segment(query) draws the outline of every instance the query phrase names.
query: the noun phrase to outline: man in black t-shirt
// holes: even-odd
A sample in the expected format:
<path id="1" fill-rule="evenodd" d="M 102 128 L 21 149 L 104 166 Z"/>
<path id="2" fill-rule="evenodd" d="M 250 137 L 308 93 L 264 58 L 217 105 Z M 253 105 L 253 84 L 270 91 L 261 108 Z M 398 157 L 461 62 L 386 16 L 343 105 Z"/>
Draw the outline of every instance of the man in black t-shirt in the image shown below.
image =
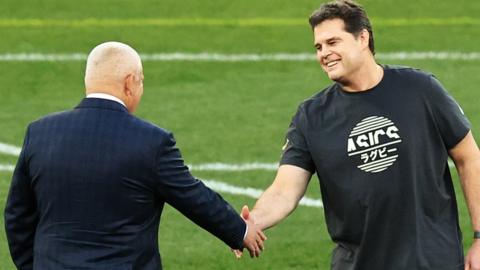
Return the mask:
<path id="1" fill-rule="evenodd" d="M 328 231 L 337 246 L 333 252 L 331 268 L 337 270 L 447 270 L 480 269 L 480 240 L 475 239 L 467 255 L 464 259 L 455 195 L 447 159 L 452 158 L 459 174 L 475 231 L 480 231 L 480 153 L 470 130 L 470 124 L 459 106 L 433 75 L 411 68 L 378 65 L 375 60 L 372 29 L 365 12 L 358 4 L 348 1 L 338 1 L 325 4 L 310 17 L 318 59 L 324 71 L 334 83 L 301 104 L 289 127 L 281 161 L 275 180 L 258 201 L 251 212 L 244 208 L 244 217 L 252 219 L 264 229 L 274 226 L 293 211 L 304 194 L 312 174 L 318 173 Z M 475 238 L 480 237 L 480 233 L 475 233 Z"/>

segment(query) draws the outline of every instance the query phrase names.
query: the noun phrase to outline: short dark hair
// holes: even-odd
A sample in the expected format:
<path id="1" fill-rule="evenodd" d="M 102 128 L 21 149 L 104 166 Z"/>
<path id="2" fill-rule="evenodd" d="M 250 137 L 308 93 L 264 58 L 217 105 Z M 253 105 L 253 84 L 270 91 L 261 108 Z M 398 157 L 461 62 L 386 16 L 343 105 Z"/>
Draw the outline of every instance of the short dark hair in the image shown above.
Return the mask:
<path id="1" fill-rule="evenodd" d="M 334 19 L 340 19 L 344 21 L 346 31 L 357 37 L 364 28 L 369 32 L 369 48 L 373 55 L 375 54 L 374 41 L 372 28 L 366 12 L 362 6 L 351 0 L 337 0 L 322 4 L 318 10 L 314 11 L 309 18 L 309 22 L 312 28 L 312 29 L 324 21 Z"/>

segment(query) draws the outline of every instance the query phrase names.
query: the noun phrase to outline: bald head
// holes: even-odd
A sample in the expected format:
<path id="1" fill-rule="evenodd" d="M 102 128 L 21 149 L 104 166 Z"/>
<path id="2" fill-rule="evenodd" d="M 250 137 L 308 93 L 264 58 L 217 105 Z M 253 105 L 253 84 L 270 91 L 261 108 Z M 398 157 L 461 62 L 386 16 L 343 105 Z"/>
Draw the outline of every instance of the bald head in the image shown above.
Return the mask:
<path id="1" fill-rule="evenodd" d="M 95 47 L 90 53 L 87 60 L 85 75 L 85 81 L 86 93 L 106 93 L 117 97 L 127 103 L 128 95 L 133 93 L 127 93 L 130 88 L 135 86 L 135 83 L 142 83 L 143 77 L 142 63 L 139 55 L 133 48 L 123 43 L 117 42 L 105 42 Z M 143 83 L 142 85 L 142 94 L 143 92 Z"/>
<path id="2" fill-rule="evenodd" d="M 132 73 L 138 75 L 142 72 L 142 67 L 140 58 L 136 51 L 128 45 L 118 42 L 105 42 L 95 47 L 90 53 L 87 60 L 85 76 L 85 82 L 87 93 L 92 90 L 97 91 L 102 89 L 94 89 L 95 87 L 109 85 L 113 86 L 122 83 L 126 76 Z"/>

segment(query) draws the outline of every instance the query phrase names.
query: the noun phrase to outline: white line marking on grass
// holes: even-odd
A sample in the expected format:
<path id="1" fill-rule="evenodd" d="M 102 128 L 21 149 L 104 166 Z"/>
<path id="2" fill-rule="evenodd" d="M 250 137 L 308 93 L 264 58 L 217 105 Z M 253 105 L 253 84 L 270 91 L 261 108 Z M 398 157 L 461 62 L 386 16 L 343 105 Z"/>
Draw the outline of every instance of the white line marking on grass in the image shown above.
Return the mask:
<path id="1" fill-rule="evenodd" d="M 188 165 L 189 169 L 193 171 L 249 171 L 256 170 L 277 171 L 279 164 L 277 163 L 261 163 L 256 162 L 252 163 L 235 164 L 219 163 L 207 163 L 195 165 Z M 454 169 L 456 168 L 452 160 L 448 159 L 448 164 L 449 168 Z"/>
<path id="2" fill-rule="evenodd" d="M 202 180 L 205 184 L 214 190 L 221 193 L 226 193 L 236 195 L 242 195 L 254 198 L 259 198 L 264 191 L 260 189 L 257 189 L 249 187 L 241 187 L 214 180 Z M 301 205 L 313 207 L 322 208 L 323 206 L 321 200 L 312 199 L 307 197 L 303 197 L 299 204 Z M 13 172 L 15 167 L 14 165 L 8 164 L 0 164 L 0 172 L 4 171 L 9 172 Z"/>
<path id="3" fill-rule="evenodd" d="M 232 26 L 245 27 L 268 26 L 309 26 L 307 19 L 277 19 L 261 18 L 239 19 L 232 19 L 196 18 L 191 18 L 187 19 L 177 18 L 158 18 L 136 19 L 102 19 L 90 18 L 88 19 L 0 19 L 0 27 L 116 27 L 133 26 L 137 27 L 146 26 L 161 26 L 165 27 L 186 26 L 192 26 L 196 27 L 203 26 Z"/>
<path id="4" fill-rule="evenodd" d="M 16 156 L 20 156 L 19 155 L 21 151 L 21 148 L 20 148 L 16 146 L 3 143 L 0 143 L 0 153 Z"/>
<path id="5" fill-rule="evenodd" d="M 211 53 L 191 53 L 177 52 L 175 53 L 164 53 L 142 54 L 140 55 L 143 61 L 161 62 L 176 61 L 203 62 L 253 62 L 276 61 L 301 62 L 312 61 L 316 61 L 315 53 L 285 53 L 263 54 L 233 54 Z M 389 53 L 377 53 L 376 58 L 380 60 L 449 60 L 472 61 L 476 61 L 480 60 L 480 52 L 391 52 Z M 82 53 L 58 54 L 30 53 L 4 53 L 0 55 L 0 62 L 55 62 L 78 61 L 86 61 L 87 55 Z"/>
<path id="6" fill-rule="evenodd" d="M 229 194 L 246 196 L 257 199 L 264 191 L 264 190 L 247 187 L 241 187 L 222 182 L 215 180 L 202 180 L 202 182 L 209 187 L 217 192 L 222 193 L 227 193 Z M 310 207 L 323 208 L 323 204 L 321 200 L 317 199 L 307 198 L 309 197 L 303 197 L 299 203 L 301 205 Z M 14 172 L 14 165 L 6 164 L 0 164 L 0 171 Z M 449 166 L 453 165 L 449 160 Z M 218 162 L 214 164 L 219 164 Z"/>
<path id="7" fill-rule="evenodd" d="M 227 163 L 218 163 L 207 163 L 194 165 L 188 165 L 192 171 L 245 171 L 258 170 L 277 171 L 279 164 L 277 163 L 263 163 L 257 162 L 229 164 Z M 21 148 L 13 145 L 2 143 L 0 141 L 0 153 L 8 154 L 10 155 L 17 156 L 20 154 Z M 455 168 L 453 161 L 449 159 L 448 164 L 450 168 Z M 13 166 L 6 164 L 0 164 L 4 166 Z"/>
<path id="8" fill-rule="evenodd" d="M 20 53 L 16 54 L 7 53 L 3 54 L 0 54 L 0 61 L 7 62 L 52 62 L 75 61 L 86 61 L 88 55 L 80 53 L 60 54 L 54 54 L 32 53 Z"/>
<path id="9" fill-rule="evenodd" d="M 242 27 L 277 27 L 294 26 L 309 27 L 307 18 L 240 18 L 236 19 L 208 18 L 152 18 L 114 19 L 100 19 L 96 18 L 76 19 L 42 19 L 38 18 L 12 19 L 4 18 L 0 20 L 0 27 L 97 27 L 141 27 L 150 26 L 163 27 L 186 26 L 196 27 L 215 26 L 223 27 L 227 26 Z M 415 26 L 473 26 L 480 25 L 480 19 L 468 17 L 452 17 L 448 18 L 371 18 L 373 27 L 392 27 Z"/>
<path id="10" fill-rule="evenodd" d="M 189 168 L 193 171 L 242 171 L 257 170 L 261 170 L 276 171 L 278 168 L 278 163 L 260 163 L 256 162 L 254 163 L 235 164 L 217 163 L 209 163 L 194 165 L 189 165 Z"/>
<path id="11" fill-rule="evenodd" d="M 165 53 L 145 54 L 141 54 L 142 60 L 149 61 L 200 61 L 223 62 L 250 62 L 273 61 L 313 61 L 316 59 L 314 53 L 301 53 L 295 54 L 287 53 L 265 54 L 233 54 L 211 53 L 189 53 L 178 52 L 174 53 Z"/>
<path id="12" fill-rule="evenodd" d="M 15 166 L 10 164 L 0 164 L 0 172 L 13 172 L 15 168 Z"/>
<path id="13" fill-rule="evenodd" d="M 278 163 L 256 163 L 236 164 L 214 163 L 208 163 L 204 164 L 194 165 L 189 165 L 190 171 L 246 171 L 257 170 L 276 171 L 278 167 Z M 15 165 L 7 164 L 0 164 L 0 170 L 7 171 L 13 171 Z M 455 165 L 454 165 L 453 161 L 449 160 L 448 164 L 450 168 L 455 169 Z"/>
<path id="14" fill-rule="evenodd" d="M 256 189 L 248 187 L 247 188 L 241 187 L 236 186 L 214 180 L 202 180 L 205 184 L 214 190 L 218 192 L 223 192 L 235 195 L 242 195 L 254 198 L 258 198 L 264 191 L 260 189 Z M 323 208 L 323 204 L 321 200 L 312 199 L 307 197 L 301 198 L 300 205 L 321 208 Z"/>
<path id="15" fill-rule="evenodd" d="M 393 52 L 389 53 L 381 53 L 377 54 L 377 58 L 384 60 L 460 60 L 469 61 L 480 60 L 480 52 L 471 52 L 467 53 L 461 52 Z"/>

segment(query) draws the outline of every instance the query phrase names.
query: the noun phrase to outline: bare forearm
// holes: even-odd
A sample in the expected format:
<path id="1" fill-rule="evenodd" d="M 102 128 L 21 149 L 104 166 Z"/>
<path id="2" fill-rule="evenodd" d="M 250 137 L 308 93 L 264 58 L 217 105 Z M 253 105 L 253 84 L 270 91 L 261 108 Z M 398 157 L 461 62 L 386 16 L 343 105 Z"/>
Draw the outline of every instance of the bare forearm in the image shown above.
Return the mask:
<path id="1" fill-rule="evenodd" d="M 264 192 L 255 205 L 251 213 L 254 219 L 254 222 L 260 226 L 263 230 L 271 227 L 277 224 L 291 213 L 296 207 L 298 203 L 303 196 L 305 192 L 312 174 L 303 168 L 291 165 L 281 165 L 278 170 L 276 178 L 270 187 Z"/>
<path id="2" fill-rule="evenodd" d="M 457 167 L 463 190 L 470 214 L 473 228 L 476 231 L 480 231 L 480 196 L 477 194 L 480 194 L 480 158 L 474 160 L 468 161 L 463 164 L 459 164 Z"/>
<path id="3" fill-rule="evenodd" d="M 252 213 L 256 223 L 264 230 L 274 226 L 284 219 L 286 217 L 294 210 L 297 205 L 298 201 L 295 199 L 290 198 L 285 195 L 279 190 L 272 186 L 266 190 L 258 200 L 253 208 Z"/>
<path id="4" fill-rule="evenodd" d="M 470 213 L 473 230 L 480 231 L 480 196 L 477 195 L 480 194 L 480 151 L 475 141 L 471 132 L 469 132 L 456 146 L 449 150 L 450 155 L 454 161 L 457 169 Z M 480 243 L 478 239 L 472 242 L 473 243 L 465 259 L 465 269 L 480 269 Z"/>

